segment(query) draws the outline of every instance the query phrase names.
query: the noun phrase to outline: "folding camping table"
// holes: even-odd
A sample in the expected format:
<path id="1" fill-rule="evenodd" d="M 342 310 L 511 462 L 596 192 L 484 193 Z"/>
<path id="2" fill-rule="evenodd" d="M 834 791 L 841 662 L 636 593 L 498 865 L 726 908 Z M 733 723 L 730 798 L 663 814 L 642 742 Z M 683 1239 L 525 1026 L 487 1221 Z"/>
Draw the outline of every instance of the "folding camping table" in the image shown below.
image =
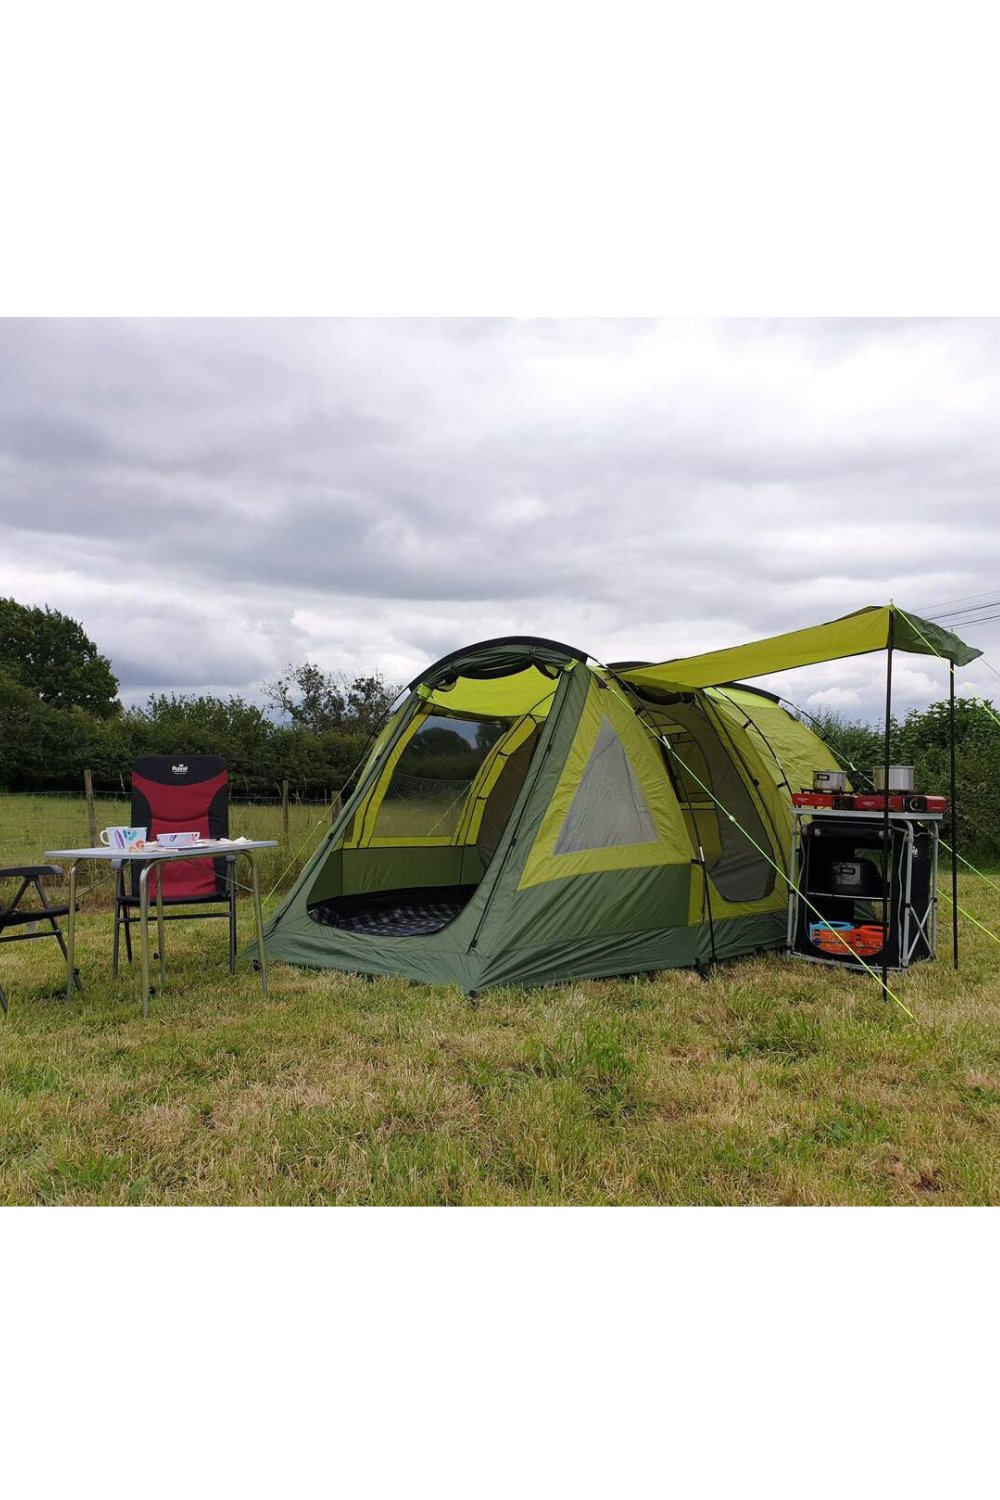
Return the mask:
<path id="1" fill-rule="evenodd" d="M 245 856 L 250 862 L 255 917 L 259 972 L 262 992 L 267 994 L 267 977 L 263 935 L 263 922 L 257 865 L 254 856 L 260 849 L 277 847 L 277 840 L 236 841 L 224 840 L 201 840 L 195 845 L 180 849 L 165 850 L 151 844 L 140 850 L 130 852 L 104 846 L 46 852 L 46 858 L 57 859 L 68 864 L 69 878 L 69 910 L 67 918 L 67 999 L 72 998 L 75 946 L 75 902 L 77 865 L 84 862 L 117 860 L 141 865 L 139 885 L 143 1015 L 148 1017 L 150 990 L 149 894 L 149 874 L 158 865 L 178 859 L 207 858 L 234 860 Z M 160 985 L 165 981 L 164 921 L 161 882 L 157 881 L 155 892 Z"/>

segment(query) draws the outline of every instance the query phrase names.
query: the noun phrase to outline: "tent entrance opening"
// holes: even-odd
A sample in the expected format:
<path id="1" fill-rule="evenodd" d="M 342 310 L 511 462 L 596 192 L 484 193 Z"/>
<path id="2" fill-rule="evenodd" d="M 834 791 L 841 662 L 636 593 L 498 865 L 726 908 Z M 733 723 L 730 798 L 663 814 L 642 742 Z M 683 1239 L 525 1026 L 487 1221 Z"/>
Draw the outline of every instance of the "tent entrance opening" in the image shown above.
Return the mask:
<path id="1" fill-rule="evenodd" d="M 435 706 L 418 715 L 381 777 L 359 807 L 349 831 L 315 883 L 308 908 L 312 920 L 347 931 L 382 936 L 411 936 L 436 932 L 455 919 L 475 893 L 499 845 L 529 769 L 538 740 L 541 718 L 527 714 L 514 719 L 448 713 Z"/>

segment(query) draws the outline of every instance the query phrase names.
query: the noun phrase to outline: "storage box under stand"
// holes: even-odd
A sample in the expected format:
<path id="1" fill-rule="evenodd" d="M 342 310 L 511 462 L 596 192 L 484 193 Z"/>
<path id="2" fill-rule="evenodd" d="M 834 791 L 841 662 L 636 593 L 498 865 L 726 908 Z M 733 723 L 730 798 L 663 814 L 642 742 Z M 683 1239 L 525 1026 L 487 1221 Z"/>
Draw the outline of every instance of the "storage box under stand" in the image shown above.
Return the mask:
<path id="1" fill-rule="evenodd" d="M 939 813 L 890 813 L 888 824 L 888 859 L 885 853 L 885 821 L 883 812 L 823 811 L 803 807 L 793 809 L 794 819 L 787 949 L 793 957 L 856 968 L 903 970 L 911 963 L 936 956 L 936 934 Z M 857 927 L 889 924 L 885 948 L 864 958 L 833 940 L 821 951 L 810 938 L 809 925 L 821 922 Z"/>

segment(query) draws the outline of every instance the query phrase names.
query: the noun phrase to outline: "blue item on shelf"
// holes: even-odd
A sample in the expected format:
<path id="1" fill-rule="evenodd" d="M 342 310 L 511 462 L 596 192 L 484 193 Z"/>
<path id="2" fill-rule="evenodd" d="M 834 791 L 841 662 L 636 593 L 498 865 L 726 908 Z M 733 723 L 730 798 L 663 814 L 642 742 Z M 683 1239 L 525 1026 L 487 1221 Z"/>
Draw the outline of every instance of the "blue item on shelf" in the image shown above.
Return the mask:
<path id="1" fill-rule="evenodd" d="M 815 946 L 820 947 L 820 933 L 832 930 L 844 932 L 852 930 L 854 924 L 850 922 L 830 920 L 810 923 L 808 929 L 810 942 Z"/>

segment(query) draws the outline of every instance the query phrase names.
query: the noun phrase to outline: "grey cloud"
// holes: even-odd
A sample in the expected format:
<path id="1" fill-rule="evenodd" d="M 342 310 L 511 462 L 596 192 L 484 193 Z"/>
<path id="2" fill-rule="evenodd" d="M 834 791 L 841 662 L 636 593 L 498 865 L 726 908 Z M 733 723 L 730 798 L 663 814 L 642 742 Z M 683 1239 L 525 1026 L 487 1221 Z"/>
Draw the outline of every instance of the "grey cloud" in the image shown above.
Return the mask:
<path id="1" fill-rule="evenodd" d="M 891 596 L 916 608 L 995 587 L 1000 558 L 997 506 L 1000 325 L 989 320 L 552 321 L 428 320 L 17 320 L 0 324 L 0 566 L 3 591 L 72 609 L 100 639 L 129 689 L 227 683 L 244 692 L 285 662 L 310 652 L 337 666 L 418 665 L 473 636 L 507 629 L 558 634 L 603 656 L 668 656 L 796 626 Z"/>

